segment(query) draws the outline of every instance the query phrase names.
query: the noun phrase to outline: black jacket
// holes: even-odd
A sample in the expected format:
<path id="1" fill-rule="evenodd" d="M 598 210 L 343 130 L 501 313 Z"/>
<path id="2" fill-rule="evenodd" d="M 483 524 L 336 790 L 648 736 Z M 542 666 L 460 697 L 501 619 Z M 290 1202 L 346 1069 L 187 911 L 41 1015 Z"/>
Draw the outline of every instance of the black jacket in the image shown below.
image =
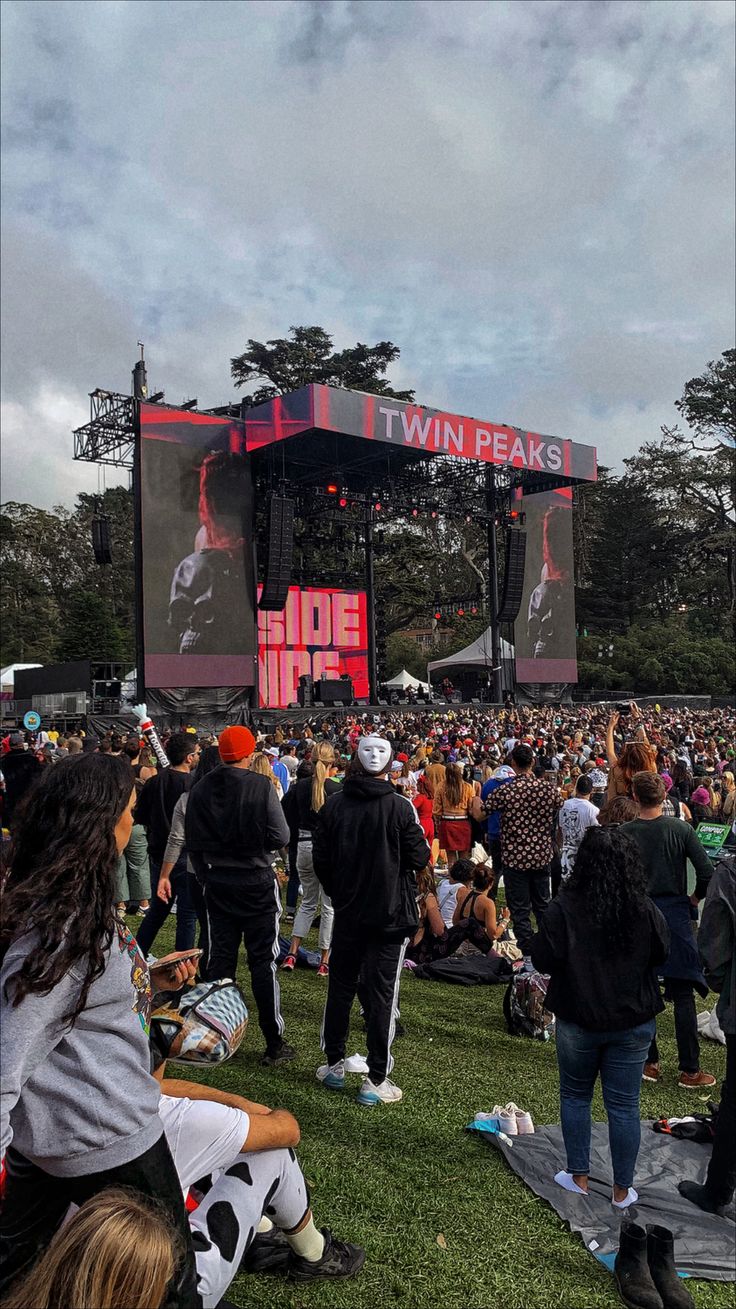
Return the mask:
<path id="1" fill-rule="evenodd" d="M 313 836 L 313 859 L 315 873 L 332 901 L 338 923 L 348 932 L 412 933 L 418 925 L 414 871 L 426 867 L 432 855 L 411 802 L 396 791 L 390 782 L 366 776 L 347 779 L 340 791 L 329 798 L 320 812 Z"/>
<path id="2" fill-rule="evenodd" d="M 3 825 L 8 826 L 13 819 L 16 808 L 27 792 L 41 777 L 44 768 L 34 754 L 22 749 L 12 749 L 3 757 L 0 763 L 5 783 L 5 791 L 3 805 Z"/>
<path id="3" fill-rule="evenodd" d="M 587 915 L 584 895 L 564 886 L 541 918 L 530 952 L 535 968 L 551 975 L 545 1006 L 560 1018 L 591 1031 L 619 1031 L 638 1026 L 648 1021 L 664 1008 L 657 979 L 657 969 L 668 956 L 670 936 L 664 916 L 648 897 L 642 911 L 630 916 L 625 950 L 610 950 L 606 931 L 596 926 Z"/>
<path id="4" fill-rule="evenodd" d="M 292 837 L 297 836 L 299 831 L 314 831 L 319 814 L 312 809 L 311 799 L 313 778 L 305 777 L 291 784 L 281 802 L 283 811 L 286 817 Z M 325 800 L 341 789 L 341 784 L 328 777 L 325 781 Z"/>
<path id="5" fill-rule="evenodd" d="M 187 852 L 198 875 L 206 880 L 231 880 L 239 874 L 251 880 L 273 880 L 270 853 L 289 843 L 289 829 L 274 787 L 267 777 L 239 768 L 224 766 L 212 771 L 194 786 L 188 798 L 185 819 L 185 838 Z"/>
<path id="6" fill-rule="evenodd" d="M 170 830 L 173 811 L 181 795 L 189 789 L 192 781 L 191 774 L 167 768 L 159 770 L 156 775 L 147 780 L 139 794 L 135 810 L 135 821 L 146 828 L 150 856 L 157 861 L 163 860 Z"/>

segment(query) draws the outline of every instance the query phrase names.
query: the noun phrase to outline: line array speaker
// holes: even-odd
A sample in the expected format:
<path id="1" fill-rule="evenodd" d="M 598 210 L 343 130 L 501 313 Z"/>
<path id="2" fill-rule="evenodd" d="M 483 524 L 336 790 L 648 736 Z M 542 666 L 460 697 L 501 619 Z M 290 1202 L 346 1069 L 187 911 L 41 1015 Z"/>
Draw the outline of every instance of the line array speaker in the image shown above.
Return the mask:
<path id="1" fill-rule="evenodd" d="M 273 495 L 270 500 L 269 507 L 268 552 L 266 562 L 263 588 L 258 607 L 262 610 L 281 611 L 285 606 L 292 574 L 294 511 L 294 501 L 285 497 Z"/>
<path id="2" fill-rule="evenodd" d="M 520 529 L 508 529 L 506 543 L 504 581 L 502 599 L 498 615 L 498 623 L 513 623 L 518 616 L 523 592 L 526 548 L 526 532 Z"/>
<path id="3" fill-rule="evenodd" d="M 107 516 L 102 515 L 92 518 L 92 545 L 96 563 L 100 565 L 110 565 L 113 561 L 109 522 Z"/>

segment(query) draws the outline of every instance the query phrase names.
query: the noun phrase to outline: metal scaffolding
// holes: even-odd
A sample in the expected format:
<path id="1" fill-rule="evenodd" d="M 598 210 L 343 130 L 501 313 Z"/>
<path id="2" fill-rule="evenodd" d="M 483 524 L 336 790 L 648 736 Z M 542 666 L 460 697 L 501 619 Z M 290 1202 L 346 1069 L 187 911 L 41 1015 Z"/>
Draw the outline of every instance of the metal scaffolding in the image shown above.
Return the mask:
<path id="1" fill-rule="evenodd" d="M 90 422 L 73 431 L 75 460 L 108 465 L 132 470 L 133 466 L 135 438 L 135 398 L 100 389 L 90 392 Z"/>

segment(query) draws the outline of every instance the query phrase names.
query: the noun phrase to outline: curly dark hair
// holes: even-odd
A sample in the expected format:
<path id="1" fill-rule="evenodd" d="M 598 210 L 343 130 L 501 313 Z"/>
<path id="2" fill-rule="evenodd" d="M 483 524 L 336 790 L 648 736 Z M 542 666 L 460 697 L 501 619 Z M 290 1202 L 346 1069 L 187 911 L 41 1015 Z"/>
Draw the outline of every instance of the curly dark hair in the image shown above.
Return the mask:
<path id="1" fill-rule="evenodd" d="M 87 969 L 74 1011 L 67 1016 L 71 1026 L 85 1007 L 91 985 L 102 973 L 115 930 L 115 896 L 118 853 L 114 828 L 129 802 L 134 784 L 133 770 L 126 756 L 83 754 L 64 760 L 48 771 L 29 796 L 13 839 L 7 877 L 3 891 L 0 936 L 0 960 L 15 941 L 33 929 L 39 934 L 39 944 L 6 983 L 5 996 L 10 999 L 8 988 L 12 983 L 12 1004 L 17 1006 L 26 994 L 47 994 L 75 965 Z"/>
<path id="2" fill-rule="evenodd" d="M 578 849 L 573 869 L 567 881 L 567 890 L 584 898 L 586 912 L 595 926 L 603 929 L 606 953 L 613 953 L 624 947 L 629 937 L 631 918 L 642 911 L 647 895 L 645 870 L 638 847 L 628 835 L 616 826 L 601 827 L 597 826 L 588 829 Z"/>

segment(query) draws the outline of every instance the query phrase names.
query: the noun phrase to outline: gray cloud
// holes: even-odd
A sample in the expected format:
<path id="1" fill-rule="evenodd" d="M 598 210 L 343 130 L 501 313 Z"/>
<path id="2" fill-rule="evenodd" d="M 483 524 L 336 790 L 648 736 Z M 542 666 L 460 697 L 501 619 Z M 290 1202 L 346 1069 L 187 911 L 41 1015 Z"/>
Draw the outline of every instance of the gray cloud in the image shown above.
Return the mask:
<path id="1" fill-rule="evenodd" d="M 291 323 L 320 322 L 340 344 L 389 337 L 403 348 L 397 378 L 427 403 L 596 442 L 604 462 L 615 463 L 676 416 L 673 405 L 685 381 L 733 342 L 732 7 L 727 3 L 480 2 L 326 3 L 20 3 L 6 0 L 4 21 L 5 209 L 3 396 L 6 420 L 4 493 L 45 503 L 72 495 L 86 471 L 70 462 L 71 438 L 52 416 L 54 392 L 86 418 L 86 392 L 96 385 L 127 389 L 138 338 L 146 340 L 152 382 L 174 400 L 197 394 L 202 405 L 222 402 L 232 394 L 228 360 L 251 337 L 282 335 Z"/>

